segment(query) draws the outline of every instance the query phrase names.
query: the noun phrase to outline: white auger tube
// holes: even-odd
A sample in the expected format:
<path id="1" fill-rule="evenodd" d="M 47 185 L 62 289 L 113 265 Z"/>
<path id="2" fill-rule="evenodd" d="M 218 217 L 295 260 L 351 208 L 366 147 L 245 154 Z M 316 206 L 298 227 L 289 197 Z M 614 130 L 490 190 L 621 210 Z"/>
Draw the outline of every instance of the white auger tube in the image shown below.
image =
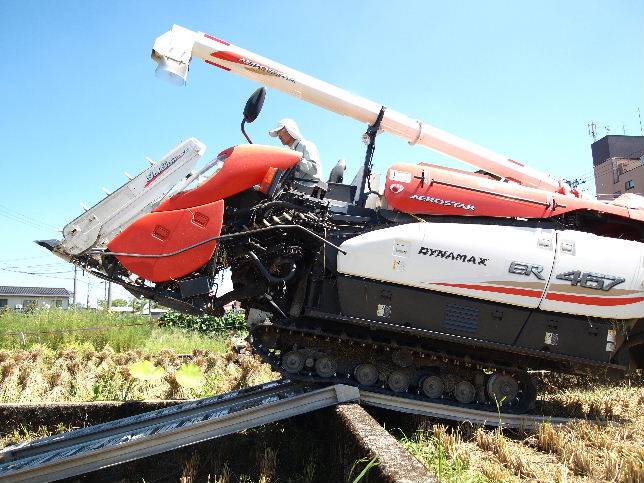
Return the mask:
<path id="1" fill-rule="evenodd" d="M 171 30 L 157 38 L 153 46 L 152 57 L 158 64 L 156 75 L 179 85 L 183 85 L 187 77 L 190 60 L 195 56 L 214 66 L 230 71 L 326 109 L 368 124 L 374 124 L 382 106 L 376 103 L 241 48 L 203 32 L 196 32 L 174 25 Z M 506 157 L 422 122 L 408 117 L 387 107 L 380 128 L 400 137 L 412 144 L 422 145 L 501 177 L 514 180 L 524 185 L 549 191 L 556 191 L 562 186 L 560 182 L 543 173 L 525 166 Z"/>

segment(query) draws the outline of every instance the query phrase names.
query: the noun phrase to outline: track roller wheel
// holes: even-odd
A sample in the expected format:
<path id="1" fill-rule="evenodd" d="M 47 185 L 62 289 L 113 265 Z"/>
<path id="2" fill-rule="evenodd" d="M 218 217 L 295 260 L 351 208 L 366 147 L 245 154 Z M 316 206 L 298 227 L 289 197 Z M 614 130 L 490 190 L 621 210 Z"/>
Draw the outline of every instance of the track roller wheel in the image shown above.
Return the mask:
<path id="1" fill-rule="evenodd" d="M 303 368 L 305 364 L 305 359 L 303 355 L 299 352 L 295 351 L 291 351 L 282 356 L 281 367 L 287 372 L 293 374 L 300 372 Z"/>
<path id="2" fill-rule="evenodd" d="M 378 371 L 374 365 L 368 363 L 364 363 L 357 366 L 354 371 L 354 376 L 360 385 L 366 386 L 370 386 L 375 384 L 378 380 Z"/>
<path id="3" fill-rule="evenodd" d="M 394 371 L 388 376 L 387 383 L 390 389 L 395 392 L 403 392 L 407 390 L 410 383 L 408 375 L 402 371 Z"/>
<path id="4" fill-rule="evenodd" d="M 453 374 L 444 374 L 442 377 L 443 384 L 444 386 L 444 392 L 449 393 L 453 392 L 457 382 L 458 382 L 458 377 Z"/>
<path id="5" fill-rule="evenodd" d="M 499 405 L 505 406 L 510 405 L 516 400 L 519 390 L 519 385 L 516 379 L 510 375 L 497 372 L 490 377 L 486 386 L 488 394 L 491 400 L 498 402 Z"/>
<path id="6" fill-rule="evenodd" d="M 433 399 L 441 397 L 443 393 L 444 389 L 444 385 L 443 381 L 440 377 L 433 375 L 425 377 L 422 381 L 421 386 L 421 390 L 424 395 L 428 397 Z"/>
<path id="7" fill-rule="evenodd" d="M 454 397 L 457 401 L 463 404 L 468 404 L 474 402 L 476 395 L 476 389 L 472 383 L 465 380 L 460 380 L 455 386 L 453 391 Z"/>
<path id="8" fill-rule="evenodd" d="M 334 376 L 337 370 L 337 363 L 334 359 L 327 356 L 322 356 L 315 361 L 315 368 L 316 374 L 320 377 L 324 378 L 328 378 Z"/>

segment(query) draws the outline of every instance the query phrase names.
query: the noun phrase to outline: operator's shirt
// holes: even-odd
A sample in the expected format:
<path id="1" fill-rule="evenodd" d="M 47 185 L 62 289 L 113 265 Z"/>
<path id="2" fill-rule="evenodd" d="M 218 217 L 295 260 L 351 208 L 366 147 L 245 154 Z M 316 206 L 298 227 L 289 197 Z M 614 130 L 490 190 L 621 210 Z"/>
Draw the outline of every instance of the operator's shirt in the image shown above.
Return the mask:
<path id="1" fill-rule="evenodd" d="M 298 152 L 302 153 L 302 158 L 296 167 L 294 178 L 297 181 L 312 182 L 318 183 L 322 170 L 322 166 L 318 150 L 315 144 L 309 140 L 302 139 L 296 140 L 290 145 L 290 148 Z"/>

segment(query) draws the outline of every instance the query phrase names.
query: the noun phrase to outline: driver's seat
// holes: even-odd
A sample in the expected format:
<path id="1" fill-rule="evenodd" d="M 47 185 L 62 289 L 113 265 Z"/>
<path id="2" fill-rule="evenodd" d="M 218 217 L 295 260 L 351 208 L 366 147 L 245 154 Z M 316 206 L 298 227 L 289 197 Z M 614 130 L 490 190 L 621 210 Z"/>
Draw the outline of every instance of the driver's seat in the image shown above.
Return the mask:
<path id="1" fill-rule="evenodd" d="M 331 171 L 329 176 L 328 183 L 342 183 L 344 174 L 346 167 L 346 161 L 343 159 L 339 159 L 335 166 Z"/>
<path id="2" fill-rule="evenodd" d="M 349 204 L 351 204 L 355 196 L 356 186 L 342 184 L 345 170 L 346 168 L 346 162 L 344 159 L 340 159 L 333 168 L 330 173 L 328 181 L 328 188 L 325 198 L 334 200 Z"/>

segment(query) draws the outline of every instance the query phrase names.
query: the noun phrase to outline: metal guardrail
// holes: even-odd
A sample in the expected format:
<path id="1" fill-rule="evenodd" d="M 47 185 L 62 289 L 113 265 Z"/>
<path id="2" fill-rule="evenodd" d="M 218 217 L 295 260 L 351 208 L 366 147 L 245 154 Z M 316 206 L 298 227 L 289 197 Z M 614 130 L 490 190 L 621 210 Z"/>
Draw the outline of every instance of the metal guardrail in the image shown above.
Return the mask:
<path id="1" fill-rule="evenodd" d="M 289 388 L 295 391 L 298 386 L 288 381 L 280 380 L 225 393 L 221 395 L 180 403 L 164 408 L 80 429 L 27 442 L 6 448 L 0 451 L 0 463 L 27 458 L 47 451 L 51 451 L 68 447 L 94 440 L 98 437 L 108 437 L 117 435 L 127 431 L 133 431 L 144 428 L 152 424 L 159 424 L 173 421 L 178 417 L 186 417 L 201 413 L 230 403 L 234 400 L 248 396 L 252 398 L 266 397 L 274 392 L 279 392 Z"/>
<path id="2" fill-rule="evenodd" d="M 6 463 L 0 465 L 0 480 L 4 482 L 45 482 L 75 476 L 124 462 L 149 456 L 188 445 L 237 432 L 341 403 L 359 400 L 359 390 L 353 386 L 337 385 L 320 388 L 304 384 L 279 381 L 260 386 L 187 403 L 43 439 L 22 445 L 6 448 L 0 455 Z"/>
<path id="3" fill-rule="evenodd" d="M 450 406 L 442 404 L 408 398 L 402 398 L 380 393 L 361 390 L 360 395 L 361 403 L 389 410 L 409 413 L 447 420 L 467 422 L 477 425 L 496 427 L 526 429 L 536 429 L 541 423 L 548 422 L 552 424 L 564 424 L 573 420 L 568 418 L 523 414 L 499 413 L 456 406 Z"/>
<path id="4" fill-rule="evenodd" d="M 0 452 L 0 482 L 24 481 L 43 482 L 76 476 L 117 464 L 149 456 L 188 445 L 346 402 L 357 402 L 394 411 L 417 414 L 446 420 L 467 421 L 478 425 L 533 429 L 542 423 L 563 424 L 571 419 L 533 415 L 497 413 L 429 402 L 411 397 L 398 397 L 383 393 L 361 390 L 353 386 L 339 384 L 323 387 L 309 383 L 281 380 L 216 396 L 183 403 L 150 412 L 49 437 L 6 448 Z"/>

